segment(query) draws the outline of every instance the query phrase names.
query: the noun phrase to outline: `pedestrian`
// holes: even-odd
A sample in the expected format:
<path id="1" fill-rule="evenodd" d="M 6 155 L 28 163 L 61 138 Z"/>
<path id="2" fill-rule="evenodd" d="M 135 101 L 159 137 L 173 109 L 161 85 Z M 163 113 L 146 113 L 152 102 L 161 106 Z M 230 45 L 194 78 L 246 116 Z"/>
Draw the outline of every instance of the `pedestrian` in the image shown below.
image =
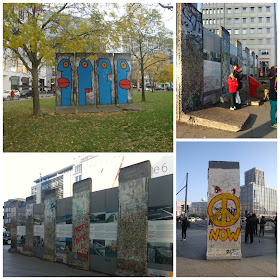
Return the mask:
<path id="1" fill-rule="evenodd" d="M 189 228 L 189 220 L 188 222 L 187 217 L 182 217 L 182 239 L 183 241 L 186 240 L 186 232 L 188 226 Z"/>
<path id="2" fill-rule="evenodd" d="M 270 112 L 271 122 L 271 127 L 276 128 L 277 128 L 276 114 L 277 110 L 277 67 L 276 65 L 273 72 L 274 74 L 270 79 L 270 84 L 269 97 L 271 108 Z"/>
<path id="3" fill-rule="evenodd" d="M 253 229 L 253 233 L 254 235 L 258 235 L 258 227 L 259 221 L 255 213 L 252 215 L 253 222 L 254 224 Z"/>
<path id="4" fill-rule="evenodd" d="M 253 237 L 254 225 L 254 221 L 252 215 L 252 213 L 251 213 L 247 216 L 246 220 L 245 233 L 245 242 L 246 244 L 248 240 L 248 236 L 250 236 L 250 243 L 253 243 Z"/>
<path id="5" fill-rule="evenodd" d="M 273 221 L 273 222 L 275 226 L 275 237 L 277 240 L 277 212 L 276 215 Z"/>
<path id="6" fill-rule="evenodd" d="M 266 222 L 265 216 L 262 216 L 261 220 L 260 221 L 260 228 L 259 237 L 261 234 L 261 232 L 263 237 L 264 235 L 264 229 Z"/>
<path id="7" fill-rule="evenodd" d="M 238 88 L 238 84 L 237 80 L 234 76 L 234 74 L 232 71 L 231 74 L 230 74 L 228 79 L 227 80 L 227 85 L 228 85 L 231 98 L 231 105 L 230 110 L 235 110 L 236 108 L 235 100 L 237 88 Z"/>
<path id="8" fill-rule="evenodd" d="M 13 90 L 11 92 L 11 100 L 14 100 L 15 94 Z"/>
<path id="9" fill-rule="evenodd" d="M 242 89 L 243 83 L 242 81 L 243 77 L 243 69 L 238 66 L 238 63 L 234 63 L 233 66 L 234 71 L 234 75 L 237 80 L 238 84 L 238 87 L 236 93 L 236 101 L 238 109 L 242 108 L 241 107 L 241 105 L 240 90 Z"/>

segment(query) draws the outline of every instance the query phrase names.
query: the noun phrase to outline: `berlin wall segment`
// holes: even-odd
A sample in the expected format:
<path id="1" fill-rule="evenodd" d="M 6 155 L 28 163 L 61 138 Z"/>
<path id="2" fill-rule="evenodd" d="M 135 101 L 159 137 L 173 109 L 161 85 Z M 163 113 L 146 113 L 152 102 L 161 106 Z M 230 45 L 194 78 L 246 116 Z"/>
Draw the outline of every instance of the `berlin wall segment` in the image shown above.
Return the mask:
<path id="1" fill-rule="evenodd" d="M 222 259 L 242 259 L 241 248 L 240 210 L 240 203 L 239 199 L 240 193 L 240 177 L 239 162 L 219 162 L 209 161 L 208 180 L 208 206 L 207 247 L 207 260 Z"/>
<path id="2" fill-rule="evenodd" d="M 77 106 L 92 105 L 98 105 L 119 104 L 132 103 L 131 69 L 131 55 L 126 53 L 106 54 L 74 53 L 58 53 L 56 56 L 56 107 L 75 106 L 74 101 L 74 94 L 77 94 Z"/>
<path id="3" fill-rule="evenodd" d="M 72 251 L 77 254 L 74 255 L 73 265 L 81 269 L 85 270 L 89 270 L 89 258 L 90 236 L 90 226 L 89 228 L 90 220 L 90 194 L 92 190 L 92 179 L 88 178 L 79 182 L 74 183 L 73 188 L 72 216 L 73 237 L 72 242 Z"/>
<path id="4" fill-rule="evenodd" d="M 26 198 L 26 226 L 25 245 L 25 249 L 23 253 L 23 254 L 31 256 L 33 256 L 33 248 L 34 224 L 34 220 L 33 222 L 34 217 L 33 212 L 33 208 L 35 201 L 35 196 L 31 196 Z"/>
<path id="5" fill-rule="evenodd" d="M 118 233 L 117 242 L 118 246 L 117 259 L 117 272 L 122 270 L 127 272 L 129 275 L 129 271 L 134 271 L 143 275 L 147 275 L 147 243 L 148 221 L 148 180 L 151 176 L 151 165 L 149 161 L 147 161 L 121 169 L 119 176 L 119 210 Z"/>
<path id="6" fill-rule="evenodd" d="M 17 221 L 17 252 L 22 254 L 25 249 L 25 245 L 26 227 L 26 202 L 19 202 L 18 208 Z"/>
<path id="7" fill-rule="evenodd" d="M 18 201 L 13 201 L 11 204 L 11 247 L 9 250 L 9 252 L 17 252 L 17 222 L 18 216 L 17 218 L 18 208 Z"/>

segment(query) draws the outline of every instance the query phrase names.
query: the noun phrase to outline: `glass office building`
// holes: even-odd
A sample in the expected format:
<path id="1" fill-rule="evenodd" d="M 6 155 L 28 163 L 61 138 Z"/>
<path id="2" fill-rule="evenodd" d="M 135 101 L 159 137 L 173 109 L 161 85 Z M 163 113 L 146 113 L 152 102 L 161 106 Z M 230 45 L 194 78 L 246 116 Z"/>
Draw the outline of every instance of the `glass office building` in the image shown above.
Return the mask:
<path id="1" fill-rule="evenodd" d="M 245 185 L 241 187 L 240 192 L 241 214 L 243 217 L 250 213 L 254 213 L 258 216 L 262 216 L 271 217 L 275 216 L 277 211 L 277 190 L 273 188 L 264 185 L 264 171 L 256 168 L 251 169 L 245 172 Z"/>

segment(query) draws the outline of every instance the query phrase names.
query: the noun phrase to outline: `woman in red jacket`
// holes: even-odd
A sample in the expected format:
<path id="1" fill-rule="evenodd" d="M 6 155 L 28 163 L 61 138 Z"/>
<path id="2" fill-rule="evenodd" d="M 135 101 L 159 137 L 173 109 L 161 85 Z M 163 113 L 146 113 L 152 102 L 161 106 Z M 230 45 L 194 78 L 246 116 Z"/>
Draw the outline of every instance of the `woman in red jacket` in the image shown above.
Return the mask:
<path id="1" fill-rule="evenodd" d="M 238 82 L 236 78 L 235 79 L 234 74 L 232 71 L 228 79 L 227 80 L 227 86 L 229 87 L 229 91 L 231 96 L 231 105 L 230 110 L 235 110 L 236 108 L 235 99 L 238 86 Z"/>

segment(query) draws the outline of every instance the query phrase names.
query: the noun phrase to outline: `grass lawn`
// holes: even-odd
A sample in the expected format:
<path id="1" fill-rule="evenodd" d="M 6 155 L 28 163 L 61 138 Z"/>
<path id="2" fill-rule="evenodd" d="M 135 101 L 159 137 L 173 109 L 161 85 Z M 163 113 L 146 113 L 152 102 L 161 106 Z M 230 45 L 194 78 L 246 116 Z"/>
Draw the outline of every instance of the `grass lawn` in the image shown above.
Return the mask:
<path id="1" fill-rule="evenodd" d="M 173 152 L 173 92 L 162 92 L 150 93 L 146 92 L 146 102 L 141 102 L 141 93 L 133 93 L 133 104 L 140 106 L 146 111 L 136 112 L 138 111 L 130 112 L 128 111 L 109 113 L 75 114 L 55 114 L 55 98 L 40 99 L 40 103 L 42 115 L 38 117 L 32 117 L 33 100 L 25 100 L 17 102 L 8 102 L 3 104 L 3 152 Z"/>

